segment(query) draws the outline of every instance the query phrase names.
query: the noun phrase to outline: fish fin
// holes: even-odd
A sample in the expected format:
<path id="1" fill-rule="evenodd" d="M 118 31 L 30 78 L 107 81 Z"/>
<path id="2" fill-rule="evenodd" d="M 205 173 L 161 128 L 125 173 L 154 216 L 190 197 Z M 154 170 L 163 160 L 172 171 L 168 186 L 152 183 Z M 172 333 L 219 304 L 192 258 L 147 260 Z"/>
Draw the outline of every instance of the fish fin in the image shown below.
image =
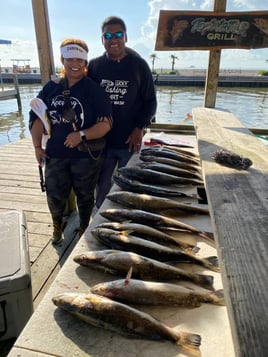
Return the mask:
<path id="1" fill-rule="evenodd" d="M 127 285 L 128 285 L 131 278 L 133 269 L 132 266 L 131 266 L 126 276 L 124 284 Z"/>
<path id="2" fill-rule="evenodd" d="M 192 193 L 194 194 L 187 194 L 187 197 L 196 199 L 201 200 L 202 199 L 198 194 Z"/>
<path id="3" fill-rule="evenodd" d="M 220 271 L 219 265 L 219 261 L 217 256 L 211 256 L 207 257 L 201 260 L 204 262 L 204 266 L 208 268 L 213 271 L 218 272 Z"/>
<path id="4" fill-rule="evenodd" d="M 190 353 L 192 356 L 197 357 L 201 357 L 201 353 L 199 348 L 201 344 L 201 337 L 199 334 L 195 334 L 186 332 L 182 332 L 178 335 L 180 335 L 180 337 L 176 342 L 182 349 Z"/>
<path id="5" fill-rule="evenodd" d="M 103 267 L 102 271 L 106 274 L 107 273 L 117 276 L 120 276 L 121 275 L 119 271 L 118 270 L 106 267 Z"/>
<path id="6" fill-rule="evenodd" d="M 127 236 L 132 234 L 136 232 L 135 231 L 130 229 L 128 230 L 124 230 L 120 231 L 120 233 Z"/>
<path id="7" fill-rule="evenodd" d="M 224 306 L 226 305 L 224 297 L 224 290 L 222 289 L 220 289 L 210 294 L 211 300 L 213 303 L 214 304 Z"/>

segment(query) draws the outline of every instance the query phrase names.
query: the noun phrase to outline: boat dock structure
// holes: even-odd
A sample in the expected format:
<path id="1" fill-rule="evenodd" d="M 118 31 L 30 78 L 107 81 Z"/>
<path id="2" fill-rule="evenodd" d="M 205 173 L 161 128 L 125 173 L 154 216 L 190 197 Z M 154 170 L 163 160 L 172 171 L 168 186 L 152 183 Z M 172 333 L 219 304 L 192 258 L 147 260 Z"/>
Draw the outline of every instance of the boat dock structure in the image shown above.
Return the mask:
<path id="1" fill-rule="evenodd" d="M 0 75 L 0 86 L 2 87 L 0 91 L 0 101 L 5 100 L 15 99 L 17 100 L 18 110 L 20 113 L 22 110 L 22 106 L 20 94 L 19 85 L 18 79 L 16 75 L 11 75 L 10 82 L 8 83 L 12 83 L 14 87 L 13 89 L 5 89 L 4 91 L 3 84 L 3 78 L 1 72 Z"/>
<path id="2" fill-rule="evenodd" d="M 195 249 L 180 262 L 158 255 L 159 250 L 147 249 L 149 243 L 133 244 L 129 230 L 122 233 L 120 243 L 106 236 L 102 239 L 96 227 L 108 221 L 107 215 L 117 209 L 121 210 L 115 222 L 137 222 L 137 212 L 132 199 L 125 199 L 132 190 L 123 190 L 118 184 L 114 184 L 110 192 L 80 239 L 76 233 L 77 223 L 77 212 L 73 207 L 66 211 L 67 224 L 62 244 L 55 247 L 51 244 L 52 224 L 46 201 L 45 192 L 41 192 L 39 172 L 30 138 L 0 147 L 0 210 L 3 214 L 20 211 L 24 213 L 30 261 L 30 286 L 32 293 L 33 311 L 8 352 L 8 357 L 153 357 L 188 357 L 192 356 L 213 357 L 267 357 L 268 345 L 267 333 L 268 329 L 268 276 L 268 223 L 268 147 L 237 119 L 228 109 L 215 109 L 215 105 L 218 86 L 268 86 L 268 76 L 251 75 L 245 79 L 240 73 L 220 73 L 220 58 L 223 45 L 209 45 L 209 61 L 206 73 L 193 72 L 189 75 L 159 75 L 154 77 L 156 85 L 178 85 L 205 86 L 204 106 L 192 108 L 193 127 L 151 125 L 144 138 L 142 150 L 159 140 L 168 145 L 183 145 L 189 156 L 195 157 L 194 172 L 198 174 L 198 182 L 190 185 L 163 185 L 169 190 L 178 190 L 187 196 L 173 199 L 172 207 L 164 211 L 168 215 L 173 214 L 173 226 L 167 219 L 172 240 L 181 239 Z M 163 276 L 155 276 L 160 263 L 168 265 L 168 271 L 180 268 L 185 272 L 172 277 L 171 283 L 188 288 L 188 293 L 202 289 L 211 294 L 224 295 L 224 304 L 202 303 L 194 308 L 169 304 L 165 306 L 155 305 L 138 305 L 136 300 L 127 308 L 112 302 L 100 304 L 100 297 L 90 293 L 93 286 L 122 278 L 126 287 L 135 276 L 135 267 L 138 271 L 138 279 L 165 282 Z M 32 0 L 42 86 L 55 74 L 46 0 Z M 133 252 L 135 248 L 136 253 L 147 258 L 129 259 L 124 271 L 116 258 L 112 267 L 100 269 L 100 263 L 110 254 L 118 254 L 118 250 Z M 154 321 L 164 332 L 163 340 L 159 341 L 159 332 L 137 339 L 121 333 L 152 331 L 152 325 L 144 329 L 145 321 Z M 142 195 L 142 204 L 144 211 L 157 210 L 163 215 L 162 205 L 169 199 L 165 197 L 152 207 L 155 198 Z M 225 19 L 226 0 L 214 0 L 213 17 Z M 8 301 L 0 300 L 2 311 L 2 338 L 6 328 L 9 316 L 5 309 L 9 305 Z M 137 169 L 144 162 L 139 154 L 134 154 L 126 167 Z M 149 221 L 158 230 L 168 231 L 162 220 Z M 99 258 L 90 267 L 84 263 L 89 252 Z M 140 263 L 149 260 L 148 254 L 156 263 L 149 262 L 146 277 Z M 199 50 L 201 45 L 190 38 L 191 50 Z M 147 179 L 150 187 L 157 186 L 152 173 Z M 239 22 L 244 21 L 246 15 L 237 11 L 235 16 Z M 17 73 L 19 81 L 25 74 L 30 79 L 33 74 Z M 246 48 L 260 48 L 254 46 L 254 41 L 246 43 Z M 268 12 L 261 12 L 265 18 L 258 17 L 261 24 L 267 17 Z M 182 347 L 185 341 L 191 343 L 191 349 Z M 237 48 L 237 41 L 233 41 L 228 48 Z M 139 319 L 131 319 L 125 311 L 136 317 L 138 312 Z M 250 16 L 256 24 L 256 15 L 253 11 Z M 143 224 L 148 224 L 148 213 L 143 220 Z M 123 217 L 123 208 L 128 218 L 131 213 L 132 219 Z M 10 231 L 5 228 L 4 232 L 9 236 Z M 115 192 L 122 200 L 115 199 Z M 161 39 L 155 43 L 161 46 Z M 190 340 L 185 337 L 192 333 Z"/>

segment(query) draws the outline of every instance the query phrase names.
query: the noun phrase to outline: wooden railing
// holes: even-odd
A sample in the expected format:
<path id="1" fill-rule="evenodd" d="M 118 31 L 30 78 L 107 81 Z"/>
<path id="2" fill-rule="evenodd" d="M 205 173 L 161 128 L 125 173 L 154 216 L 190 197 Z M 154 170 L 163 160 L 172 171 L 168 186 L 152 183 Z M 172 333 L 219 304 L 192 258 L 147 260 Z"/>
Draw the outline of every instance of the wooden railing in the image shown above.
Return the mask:
<path id="1" fill-rule="evenodd" d="M 22 111 L 22 107 L 20 95 L 18 82 L 17 77 L 18 76 L 14 75 L 13 76 L 14 89 L 6 90 L 4 88 L 2 82 L 2 76 L 0 73 L 0 81 L 2 89 L 1 91 L 0 89 L 0 100 L 7 100 L 16 99 L 17 101 L 19 113 L 20 112 Z"/>

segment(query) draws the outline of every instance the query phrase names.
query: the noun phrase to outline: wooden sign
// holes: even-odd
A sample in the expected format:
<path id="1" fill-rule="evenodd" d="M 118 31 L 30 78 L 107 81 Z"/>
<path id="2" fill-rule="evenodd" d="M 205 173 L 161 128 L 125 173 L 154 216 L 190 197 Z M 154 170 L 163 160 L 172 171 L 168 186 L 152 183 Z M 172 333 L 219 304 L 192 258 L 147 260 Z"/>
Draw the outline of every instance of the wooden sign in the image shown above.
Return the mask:
<path id="1" fill-rule="evenodd" d="M 252 48 L 263 48 L 268 47 L 268 11 L 246 12 L 216 12 L 174 11 L 169 11 L 161 10 L 160 12 L 155 50 L 163 51 L 184 50 L 206 50 L 214 48 L 224 49 L 229 48 L 251 49 Z"/>

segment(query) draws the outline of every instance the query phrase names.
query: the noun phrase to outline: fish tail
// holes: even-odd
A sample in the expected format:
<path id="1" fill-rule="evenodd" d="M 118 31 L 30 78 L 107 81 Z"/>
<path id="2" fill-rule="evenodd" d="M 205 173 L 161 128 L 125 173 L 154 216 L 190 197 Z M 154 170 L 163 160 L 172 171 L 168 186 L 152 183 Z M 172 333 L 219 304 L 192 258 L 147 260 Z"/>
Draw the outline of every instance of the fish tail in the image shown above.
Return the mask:
<path id="1" fill-rule="evenodd" d="M 216 245 L 215 244 L 214 237 L 213 233 L 209 232 L 200 232 L 199 235 L 201 237 L 210 244 Z"/>
<path id="2" fill-rule="evenodd" d="M 193 282 L 195 283 L 209 290 L 215 291 L 213 290 L 215 290 L 213 286 L 214 281 L 214 277 L 210 275 L 206 275 L 198 274 L 194 277 Z"/>
<path id="3" fill-rule="evenodd" d="M 213 271 L 218 272 L 220 271 L 219 265 L 219 261 L 217 256 L 211 256 L 207 257 L 203 259 L 202 260 L 204 264 L 204 266 Z"/>
<path id="4" fill-rule="evenodd" d="M 226 305 L 225 302 L 224 296 L 224 292 L 223 289 L 218 289 L 220 290 L 216 290 L 216 291 L 209 294 L 210 302 L 211 302 L 216 305 L 220 305 L 222 306 Z"/>
<path id="5" fill-rule="evenodd" d="M 195 256 L 196 252 L 197 254 L 200 249 L 199 247 L 195 246 L 190 246 L 189 248 L 188 244 L 186 247 L 183 247 L 184 251 L 188 254 Z"/>
<path id="6" fill-rule="evenodd" d="M 192 356 L 197 357 L 201 357 L 201 353 L 199 348 L 201 344 L 201 336 L 197 334 L 189 333 L 185 332 L 181 332 L 180 335 L 179 339 L 176 342 L 182 349 L 190 353 Z"/>

